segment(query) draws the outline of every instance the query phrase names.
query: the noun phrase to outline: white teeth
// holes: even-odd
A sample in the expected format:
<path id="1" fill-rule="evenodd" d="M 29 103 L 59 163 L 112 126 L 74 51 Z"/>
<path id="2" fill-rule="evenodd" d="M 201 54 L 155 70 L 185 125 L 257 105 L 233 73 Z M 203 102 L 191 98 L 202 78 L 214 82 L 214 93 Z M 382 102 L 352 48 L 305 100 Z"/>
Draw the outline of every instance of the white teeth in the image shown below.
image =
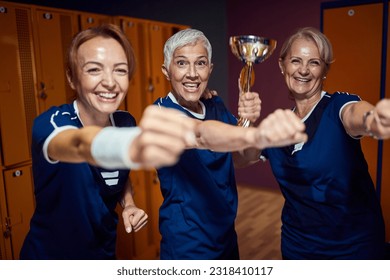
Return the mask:
<path id="1" fill-rule="evenodd" d="M 193 84 L 195 83 L 184 83 L 185 88 L 186 87 L 193 88 L 197 88 L 198 87 L 198 83 Z"/>
<path id="2" fill-rule="evenodd" d="M 99 93 L 98 95 L 101 97 L 108 99 L 114 98 L 118 95 L 115 93 Z"/>
<path id="3" fill-rule="evenodd" d="M 310 79 L 298 78 L 294 78 L 297 80 L 302 82 L 306 82 L 310 81 Z"/>

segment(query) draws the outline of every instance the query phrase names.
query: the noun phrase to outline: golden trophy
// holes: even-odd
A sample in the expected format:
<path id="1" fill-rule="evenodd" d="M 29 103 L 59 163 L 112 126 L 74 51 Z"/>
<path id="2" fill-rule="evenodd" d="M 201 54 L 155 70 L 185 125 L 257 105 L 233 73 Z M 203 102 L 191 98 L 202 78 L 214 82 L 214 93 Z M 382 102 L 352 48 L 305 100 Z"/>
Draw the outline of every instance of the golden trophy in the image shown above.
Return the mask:
<path id="1" fill-rule="evenodd" d="M 272 53 L 276 47 L 276 40 L 250 35 L 243 35 L 239 36 L 234 36 L 230 37 L 230 44 L 233 54 L 243 62 L 246 64 L 241 71 L 239 78 L 239 87 L 240 93 L 244 93 L 250 91 L 250 87 L 254 84 L 255 74 L 254 76 L 253 65 L 254 64 L 262 62 L 268 58 Z M 248 119 L 240 118 L 238 122 L 238 126 L 247 127 L 250 125 L 250 121 Z"/>

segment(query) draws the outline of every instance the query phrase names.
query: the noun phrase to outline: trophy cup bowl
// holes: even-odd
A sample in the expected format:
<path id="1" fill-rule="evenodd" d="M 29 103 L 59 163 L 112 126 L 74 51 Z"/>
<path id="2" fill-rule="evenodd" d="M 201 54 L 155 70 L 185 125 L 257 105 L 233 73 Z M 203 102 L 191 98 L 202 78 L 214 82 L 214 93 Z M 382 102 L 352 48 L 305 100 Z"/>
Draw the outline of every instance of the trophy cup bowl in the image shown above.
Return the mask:
<path id="1" fill-rule="evenodd" d="M 276 40 L 252 35 L 242 35 L 238 36 L 234 36 L 230 37 L 229 43 L 232 51 L 235 56 L 246 64 L 241 71 L 239 79 L 239 87 L 240 93 L 244 93 L 249 91 L 254 82 L 254 77 L 253 65 L 264 61 L 270 56 L 276 47 Z M 250 121 L 247 119 L 240 118 L 238 122 L 239 126 L 247 127 L 250 125 Z"/>

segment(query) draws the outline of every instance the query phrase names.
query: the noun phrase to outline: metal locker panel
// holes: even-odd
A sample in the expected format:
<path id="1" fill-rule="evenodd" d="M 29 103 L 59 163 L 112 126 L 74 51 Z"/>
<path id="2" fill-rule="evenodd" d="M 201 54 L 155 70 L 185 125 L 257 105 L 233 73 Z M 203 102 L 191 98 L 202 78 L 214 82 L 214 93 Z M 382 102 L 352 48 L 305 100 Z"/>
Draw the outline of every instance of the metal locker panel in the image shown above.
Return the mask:
<path id="1" fill-rule="evenodd" d="M 324 32 L 331 42 L 333 46 L 335 60 L 331 67 L 325 83 L 325 90 L 332 92 L 337 90 L 357 94 L 363 99 L 375 105 L 380 100 L 380 89 L 382 37 L 383 4 L 369 4 L 367 5 L 359 5 L 340 8 L 324 9 L 323 28 Z M 362 140 L 362 145 L 365 156 L 369 166 L 369 171 L 375 183 L 377 171 L 378 145 L 378 141 L 365 136 Z"/>
<path id="2" fill-rule="evenodd" d="M 65 72 L 66 62 L 65 63 L 67 49 L 71 41 L 73 36 L 77 31 L 77 14 L 60 10 L 38 8 L 34 10 L 34 35 L 36 50 L 35 52 L 37 65 L 37 82 L 39 114 L 53 106 L 57 106 L 66 103 L 70 103 L 74 98 L 74 93 L 67 81 Z"/>
<path id="3" fill-rule="evenodd" d="M 147 70 L 147 63 L 145 63 L 146 58 L 145 58 L 147 49 L 148 51 L 148 46 L 145 46 L 145 26 L 145 21 L 135 19 L 127 18 L 119 18 L 120 24 L 123 31 L 127 37 L 130 41 L 133 47 L 136 59 L 136 67 L 134 75 L 131 81 L 130 81 L 128 93 L 126 99 L 126 108 L 136 119 L 138 124 L 140 120 L 144 109 L 148 104 L 146 102 L 146 95 L 148 91 L 153 89 L 148 89 L 147 78 L 145 74 Z"/>
<path id="4" fill-rule="evenodd" d="M 31 134 L 31 128 L 33 120 L 36 115 L 36 107 L 34 95 L 34 77 L 33 66 L 34 68 L 33 54 L 30 10 L 12 5 L 8 3 L 0 2 L 0 26 L 8 26 L 0 29 L 0 52 L 1 56 L 0 79 L 0 120 L 2 159 L 2 165 L 8 166 L 27 161 L 31 158 L 30 154 Z"/>
<path id="5" fill-rule="evenodd" d="M 3 171 L 4 173 L 5 191 L 8 209 L 8 226 L 10 230 L 10 238 L 12 246 L 13 256 L 14 259 L 18 259 L 20 250 L 26 235 L 29 229 L 30 220 L 34 210 L 34 204 L 33 183 L 31 165 L 16 168 Z"/>
<path id="6" fill-rule="evenodd" d="M 164 45 L 166 41 L 171 35 L 170 28 L 161 23 L 157 22 L 151 22 L 148 29 L 149 33 L 149 40 L 151 48 L 149 48 L 151 60 L 150 62 L 151 64 L 151 82 L 154 89 L 153 92 L 150 92 L 150 99 L 148 104 L 150 104 L 160 97 L 164 97 L 168 93 L 167 88 L 168 82 L 162 72 L 161 67 L 164 61 L 163 51 Z"/>

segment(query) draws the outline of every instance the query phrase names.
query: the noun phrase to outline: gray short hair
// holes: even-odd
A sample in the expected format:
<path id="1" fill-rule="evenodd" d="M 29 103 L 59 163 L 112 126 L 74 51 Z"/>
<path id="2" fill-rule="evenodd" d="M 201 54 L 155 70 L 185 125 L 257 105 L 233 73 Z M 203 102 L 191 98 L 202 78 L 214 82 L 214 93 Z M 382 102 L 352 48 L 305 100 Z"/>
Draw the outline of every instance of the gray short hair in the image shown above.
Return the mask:
<path id="1" fill-rule="evenodd" d="M 202 42 L 207 51 L 208 55 L 208 59 L 211 64 L 212 52 L 212 48 L 210 43 L 204 33 L 198 30 L 194 29 L 185 29 L 176 33 L 167 40 L 164 46 L 164 66 L 168 69 L 174 53 L 176 49 L 183 47 L 187 45 L 195 45 L 198 41 Z"/>

